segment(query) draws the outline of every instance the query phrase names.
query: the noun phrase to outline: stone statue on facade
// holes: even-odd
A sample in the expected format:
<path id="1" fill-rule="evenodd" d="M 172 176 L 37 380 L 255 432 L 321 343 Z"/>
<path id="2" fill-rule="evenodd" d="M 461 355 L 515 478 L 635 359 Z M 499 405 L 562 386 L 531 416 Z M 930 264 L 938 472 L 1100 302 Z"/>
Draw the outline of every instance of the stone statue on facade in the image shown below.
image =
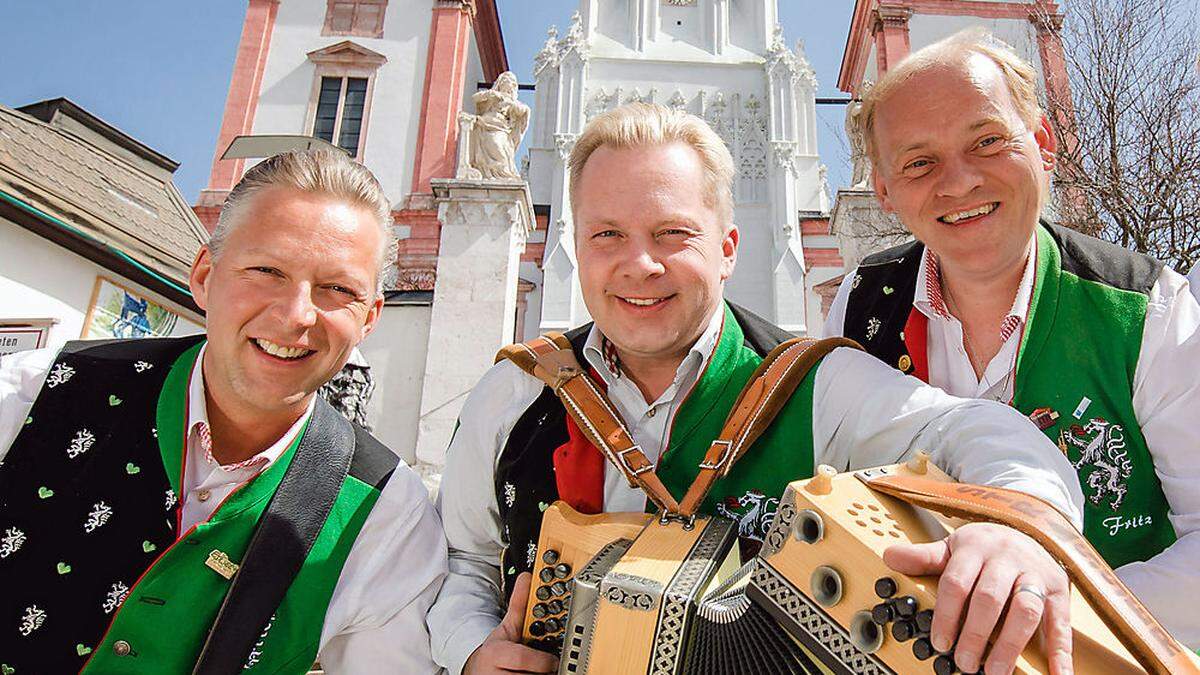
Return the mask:
<path id="1" fill-rule="evenodd" d="M 845 128 L 851 149 L 852 174 L 851 181 L 851 190 L 871 190 L 871 176 L 872 170 L 871 161 L 867 153 L 861 116 L 862 108 L 861 98 L 866 95 L 873 84 L 869 81 L 864 81 L 858 92 L 858 98 L 852 100 L 847 106 Z"/>
<path id="2" fill-rule="evenodd" d="M 459 140 L 468 144 L 469 156 L 464 158 L 460 152 L 459 177 L 497 180 L 520 180 L 520 174 L 516 166 L 515 155 L 529 122 L 530 108 L 517 99 L 518 83 L 513 72 L 504 72 L 499 76 L 491 89 L 477 92 L 472 96 L 476 111 L 474 115 L 464 115 L 464 131 L 469 128 L 469 139 L 463 138 Z M 463 159 L 467 159 L 467 166 L 463 166 Z"/>

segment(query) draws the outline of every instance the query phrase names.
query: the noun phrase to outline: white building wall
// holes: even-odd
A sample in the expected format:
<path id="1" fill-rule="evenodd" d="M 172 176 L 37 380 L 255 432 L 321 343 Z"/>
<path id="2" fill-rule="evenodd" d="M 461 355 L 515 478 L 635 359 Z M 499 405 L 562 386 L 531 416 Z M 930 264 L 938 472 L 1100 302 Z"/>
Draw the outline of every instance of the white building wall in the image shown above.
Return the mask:
<path id="1" fill-rule="evenodd" d="M 420 411 L 420 400 L 428 346 L 431 306 L 426 304 L 386 306 L 374 331 L 360 346 L 360 350 L 369 364 L 376 386 L 368 407 L 368 419 L 377 438 L 408 463 L 413 464 L 416 459 L 415 452 Z"/>
<path id="2" fill-rule="evenodd" d="M 68 341 L 80 338 L 98 276 L 104 276 L 180 315 L 172 335 L 194 334 L 203 331 L 201 318 L 145 288 L 5 219 L 0 218 L 0 320 L 56 318 L 59 322 L 50 328 L 46 346 L 58 348 Z"/>
<path id="3" fill-rule="evenodd" d="M 381 180 L 390 201 L 398 205 L 411 190 L 412 170 L 416 149 L 430 27 L 430 2 L 426 0 L 391 0 L 386 10 L 383 37 L 378 39 L 354 36 L 320 36 L 327 5 L 326 0 L 289 0 L 280 3 L 265 67 L 253 128 L 253 134 L 311 134 L 308 118 L 317 92 L 316 67 L 307 57 L 307 53 L 348 40 L 385 56 L 388 60 L 376 71 L 363 150 L 363 162 Z"/>

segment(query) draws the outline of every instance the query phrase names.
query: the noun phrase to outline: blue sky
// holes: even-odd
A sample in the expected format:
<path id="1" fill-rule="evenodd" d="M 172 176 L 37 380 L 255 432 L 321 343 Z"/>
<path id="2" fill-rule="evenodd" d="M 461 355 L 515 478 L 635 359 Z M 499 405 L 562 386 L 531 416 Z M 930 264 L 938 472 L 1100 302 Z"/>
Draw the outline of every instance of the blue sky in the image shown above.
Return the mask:
<path id="1" fill-rule="evenodd" d="M 13 107 L 62 95 L 181 164 L 175 180 L 184 197 L 192 203 L 207 181 L 246 5 L 246 0 L 119 0 L 39 0 L 6 3 L 4 21 L 0 23 L 0 60 L 5 74 L 0 80 L 0 103 Z M 853 4 L 850 0 L 779 0 L 780 17 L 789 45 L 802 38 L 820 84 L 819 96 L 844 96 L 835 85 Z M 553 23 L 564 29 L 578 3 L 574 0 L 499 0 L 499 8 L 510 65 L 522 83 L 532 82 L 532 58 L 545 40 L 546 28 Z M 822 123 L 818 142 L 833 187 L 844 184 L 849 172 L 842 129 L 843 106 L 817 106 Z"/>

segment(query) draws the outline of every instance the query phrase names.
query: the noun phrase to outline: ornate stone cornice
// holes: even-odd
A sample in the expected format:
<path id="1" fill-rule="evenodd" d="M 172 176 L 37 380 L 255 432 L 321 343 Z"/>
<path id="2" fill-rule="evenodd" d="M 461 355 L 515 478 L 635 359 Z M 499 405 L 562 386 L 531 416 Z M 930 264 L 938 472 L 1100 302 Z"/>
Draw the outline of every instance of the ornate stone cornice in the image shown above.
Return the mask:
<path id="1" fill-rule="evenodd" d="M 559 157 L 564 163 L 569 157 L 575 145 L 577 139 L 577 135 L 572 133 L 558 133 L 554 135 L 555 146 Z"/>
<path id="2" fill-rule="evenodd" d="M 476 4 L 475 0 L 435 0 L 435 9 L 457 9 L 466 12 L 473 18 L 476 13 Z"/>
<path id="3" fill-rule="evenodd" d="M 559 47 L 558 43 L 557 26 L 551 25 L 547 32 L 547 38 L 542 48 L 535 57 L 533 72 L 535 79 L 545 68 L 557 65 Z"/>
<path id="4" fill-rule="evenodd" d="M 907 7 L 890 5 L 881 5 L 875 10 L 876 28 L 877 31 L 883 28 L 901 28 L 906 26 L 913 13 L 912 9 Z"/>
<path id="5" fill-rule="evenodd" d="M 1058 34 L 1063 29 L 1064 15 L 1057 13 L 1051 13 L 1040 11 L 1035 11 L 1030 14 L 1029 21 L 1034 24 L 1038 33 L 1043 33 Z"/>
<path id="6" fill-rule="evenodd" d="M 584 33 L 580 14 L 577 10 L 572 16 L 571 22 L 566 34 L 558 43 L 558 54 L 560 61 L 571 52 L 575 52 L 581 60 L 587 61 L 589 53 L 588 44 Z"/>

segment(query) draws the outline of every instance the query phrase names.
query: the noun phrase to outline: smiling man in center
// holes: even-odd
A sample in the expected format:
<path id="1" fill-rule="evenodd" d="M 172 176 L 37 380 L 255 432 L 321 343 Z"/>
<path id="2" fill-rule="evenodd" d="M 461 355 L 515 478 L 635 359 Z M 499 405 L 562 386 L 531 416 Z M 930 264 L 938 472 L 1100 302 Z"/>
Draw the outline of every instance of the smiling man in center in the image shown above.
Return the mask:
<path id="1" fill-rule="evenodd" d="M 740 233 L 732 221 L 733 160 L 720 138 L 699 118 L 657 105 L 629 104 L 592 119 L 574 147 L 569 164 L 575 247 L 583 296 L 595 323 L 567 333 L 579 362 L 590 367 L 666 487 L 678 498 L 697 475 L 697 467 L 747 379 L 769 350 L 792 335 L 723 300 L 723 286 L 735 268 Z M 543 509 L 558 498 L 585 512 L 644 511 L 647 495 L 633 487 L 571 428 L 554 392 L 507 360 L 488 371 L 466 401 L 447 458 L 439 502 L 450 547 L 450 574 L 428 618 L 435 660 L 453 673 L 548 672 L 555 667 L 554 657 L 519 644 L 522 617 Z M 699 510 L 738 519 L 743 538 L 760 541 L 771 519 L 757 516 L 793 480 L 811 476 L 818 463 L 842 470 L 894 463 L 924 447 L 938 465 L 961 480 L 1020 489 L 1051 501 L 1077 522 L 1080 493 L 1071 468 L 1050 442 L 1016 412 L 993 402 L 960 400 L 898 373 L 858 350 L 839 348 L 812 370 L 770 427 L 726 477 L 717 482 Z M 1027 611 L 1010 613 L 990 658 L 1001 668 L 1012 663 L 1045 615 L 1052 659 L 1058 673 L 1070 671 L 1066 578 L 1060 567 L 1031 540 L 1007 528 L 982 524 L 963 527 L 947 541 L 889 551 L 887 563 L 912 574 L 946 571 L 933 627 L 934 645 L 949 649 L 965 616 L 960 651 L 972 649 L 969 636 L 980 636 L 975 660 L 1008 600 Z"/>

